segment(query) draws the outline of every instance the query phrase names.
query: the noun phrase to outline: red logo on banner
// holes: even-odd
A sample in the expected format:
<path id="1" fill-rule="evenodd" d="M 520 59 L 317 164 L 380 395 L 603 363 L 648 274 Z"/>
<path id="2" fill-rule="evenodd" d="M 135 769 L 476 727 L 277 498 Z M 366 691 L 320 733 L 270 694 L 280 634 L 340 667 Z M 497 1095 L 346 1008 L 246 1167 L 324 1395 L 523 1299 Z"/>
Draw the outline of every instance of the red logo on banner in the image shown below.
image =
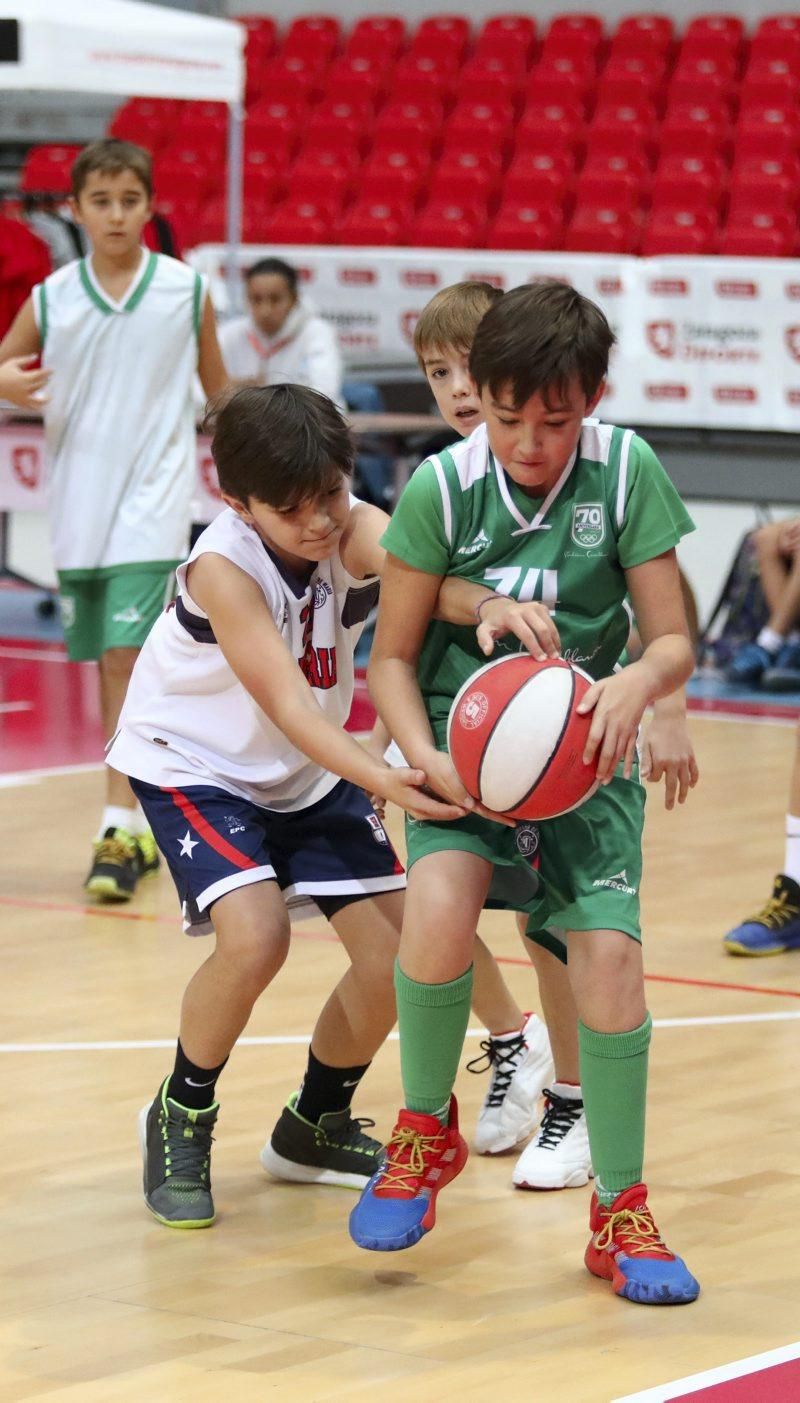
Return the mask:
<path id="1" fill-rule="evenodd" d="M 21 486 L 30 490 L 35 490 L 39 486 L 42 462 L 39 449 L 34 445 L 12 447 L 11 454 L 11 461 L 12 473 Z"/>
<path id="2" fill-rule="evenodd" d="M 369 285 L 374 283 L 377 279 L 377 274 L 374 269 L 363 267 L 357 268 L 349 267 L 338 269 L 338 281 L 346 285 Z"/>
<path id="3" fill-rule="evenodd" d="M 793 406 L 800 406 L 800 389 L 787 389 L 786 394 L 786 398 L 788 403 Z"/>
<path id="4" fill-rule="evenodd" d="M 410 311 L 402 314 L 400 318 L 400 324 L 402 333 L 408 342 L 413 345 L 414 330 L 420 315 L 419 311 Z"/>
<path id="5" fill-rule="evenodd" d="M 222 500 L 219 485 L 216 467 L 213 458 L 210 454 L 203 454 L 199 460 L 199 468 L 201 480 L 206 491 L 217 500 Z"/>
<path id="6" fill-rule="evenodd" d="M 792 326 L 786 328 L 784 333 L 787 348 L 791 356 L 796 360 L 800 361 L 800 326 Z"/>
<path id="7" fill-rule="evenodd" d="M 785 294 L 789 300 L 800 300 L 800 283 L 788 283 L 785 287 Z"/>
<path id="8" fill-rule="evenodd" d="M 650 400 L 684 400 L 688 398 L 689 390 L 688 385 L 675 383 L 664 383 L 660 384 L 646 384 L 644 388 L 646 398 Z"/>
<path id="9" fill-rule="evenodd" d="M 465 281 L 478 281 L 487 283 L 496 288 L 503 290 L 505 287 L 505 279 L 502 274 L 485 272 L 475 273 L 470 272 L 465 275 Z"/>
<path id="10" fill-rule="evenodd" d="M 676 325 L 670 321 L 654 321 L 646 324 L 646 334 L 648 343 L 653 351 L 658 355 L 664 358 L 672 358 L 676 353 Z"/>
<path id="11" fill-rule="evenodd" d="M 437 287 L 440 281 L 439 276 L 436 272 L 431 270 L 410 269 L 403 272 L 401 280 L 405 286 L 412 287 Z"/>
<path id="12" fill-rule="evenodd" d="M 316 274 L 316 270 L 310 267 L 301 266 L 295 265 L 295 270 L 300 281 L 306 283 L 314 281 Z"/>
<path id="13" fill-rule="evenodd" d="M 753 403 L 759 398 L 756 389 L 750 386 L 716 386 L 713 390 L 713 396 L 716 401 L 724 403 Z"/>
<path id="14" fill-rule="evenodd" d="M 619 277 L 601 277 L 596 280 L 596 291 L 602 295 L 609 296 L 618 295 L 623 292 L 623 283 Z"/>
<path id="15" fill-rule="evenodd" d="M 673 278 L 652 279 L 648 285 L 648 289 L 651 294 L 663 296 L 686 296 L 689 291 L 689 283 L 685 279 Z"/>
<path id="16" fill-rule="evenodd" d="M 733 298 L 753 298 L 759 295 L 759 285 L 753 281 L 731 280 L 720 280 L 714 283 L 715 290 L 720 297 Z"/>

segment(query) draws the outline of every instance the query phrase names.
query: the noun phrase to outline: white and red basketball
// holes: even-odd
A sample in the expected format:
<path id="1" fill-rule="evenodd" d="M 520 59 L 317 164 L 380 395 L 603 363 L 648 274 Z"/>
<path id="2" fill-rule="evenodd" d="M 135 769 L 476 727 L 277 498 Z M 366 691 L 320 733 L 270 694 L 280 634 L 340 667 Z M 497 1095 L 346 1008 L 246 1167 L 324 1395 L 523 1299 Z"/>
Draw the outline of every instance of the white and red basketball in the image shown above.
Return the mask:
<path id="1" fill-rule="evenodd" d="M 594 680 L 587 673 L 560 658 L 538 661 L 528 654 L 517 654 L 490 662 L 475 673 L 455 696 L 448 720 L 448 745 L 453 764 L 469 794 L 489 809 L 518 819 L 543 820 L 568 812 L 583 803 L 596 789 L 596 763 L 584 765 L 583 756 L 593 714 L 578 715 L 577 707 Z"/>

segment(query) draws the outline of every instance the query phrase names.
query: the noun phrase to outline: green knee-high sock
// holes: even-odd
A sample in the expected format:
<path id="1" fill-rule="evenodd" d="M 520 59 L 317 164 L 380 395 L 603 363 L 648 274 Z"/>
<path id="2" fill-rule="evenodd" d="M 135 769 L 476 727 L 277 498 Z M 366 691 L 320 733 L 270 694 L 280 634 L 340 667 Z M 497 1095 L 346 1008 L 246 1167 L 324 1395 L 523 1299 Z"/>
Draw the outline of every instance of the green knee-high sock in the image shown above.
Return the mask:
<path id="1" fill-rule="evenodd" d="M 581 1081 L 593 1167 L 597 1180 L 598 1200 L 608 1206 L 618 1194 L 641 1180 L 643 1171 L 648 1052 L 651 1036 L 652 1022 L 649 1013 L 642 1025 L 630 1031 L 610 1034 L 593 1031 L 578 1021 Z"/>
<path id="2" fill-rule="evenodd" d="M 473 976 L 471 967 L 457 979 L 441 984 L 419 983 L 407 977 L 395 962 L 395 984 L 400 1035 L 402 1078 L 407 1109 L 433 1115 L 447 1106 L 457 1072 L 470 1013 Z"/>

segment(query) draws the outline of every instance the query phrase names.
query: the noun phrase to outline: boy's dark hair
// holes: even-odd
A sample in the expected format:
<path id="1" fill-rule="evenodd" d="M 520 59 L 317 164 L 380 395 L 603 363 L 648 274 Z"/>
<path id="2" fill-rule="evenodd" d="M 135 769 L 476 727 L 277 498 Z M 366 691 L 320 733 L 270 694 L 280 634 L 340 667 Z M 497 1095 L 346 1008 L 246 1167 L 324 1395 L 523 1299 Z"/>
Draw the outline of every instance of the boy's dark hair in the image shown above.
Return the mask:
<path id="1" fill-rule="evenodd" d="M 274 257 L 266 257 L 257 262 L 245 272 L 245 279 L 248 283 L 254 277 L 264 275 L 277 275 L 284 278 L 292 294 L 297 297 L 298 277 L 297 270 L 281 259 Z"/>
<path id="2" fill-rule="evenodd" d="M 222 489 L 247 506 L 251 498 L 274 508 L 289 509 L 338 485 L 342 475 L 352 475 L 355 450 L 348 426 L 331 399 L 315 390 L 293 384 L 283 384 L 270 387 L 249 386 L 223 392 L 210 405 L 203 428 L 212 435 L 211 448 Z"/>
<path id="3" fill-rule="evenodd" d="M 493 397 L 510 386 L 514 407 L 521 408 L 537 391 L 549 402 L 563 398 L 571 381 L 577 378 L 588 401 L 592 398 L 607 373 L 609 352 L 616 339 L 601 308 L 569 286 L 551 279 L 512 290 L 487 312 L 476 332 L 469 359 L 470 372 L 480 391 L 487 385 Z"/>
<path id="4" fill-rule="evenodd" d="M 146 190 L 149 199 L 153 194 L 152 160 L 148 151 L 133 143 L 112 138 L 105 138 L 89 144 L 80 152 L 71 169 L 71 185 L 73 198 L 78 199 L 90 174 L 96 171 L 113 175 L 129 170 L 136 176 Z"/>
<path id="5" fill-rule="evenodd" d="M 433 352 L 454 348 L 467 353 L 471 346 L 478 326 L 489 308 L 504 295 L 501 290 L 486 282 L 475 280 L 466 280 L 442 289 L 426 304 L 416 324 L 414 332 L 414 349 L 423 371 L 425 358 Z"/>

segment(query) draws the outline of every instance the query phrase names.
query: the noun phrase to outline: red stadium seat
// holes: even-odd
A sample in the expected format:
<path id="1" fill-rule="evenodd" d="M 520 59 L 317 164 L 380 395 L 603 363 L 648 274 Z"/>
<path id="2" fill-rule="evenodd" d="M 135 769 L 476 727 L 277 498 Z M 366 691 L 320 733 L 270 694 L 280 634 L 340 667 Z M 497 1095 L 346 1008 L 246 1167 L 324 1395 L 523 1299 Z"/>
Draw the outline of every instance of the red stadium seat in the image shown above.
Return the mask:
<path id="1" fill-rule="evenodd" d="M 485 58 L 476 56 L 462 67 L 458 80 L 458 101 L 481 101 L 488 97 L 505 99 L 517 109 L 521 104 L 526 82 L 526 70 L 522 66 L 498 57 Z"/>
<path id="2" fill-rule="evenodd" d="M 182 162 L 170 152 L 154 160 L 153 171 L 154 188 L 161 194 L 176 198 L 186 203 L 198 204 L 205 195 L 210 192 L 221 177 L 222 166 L 209 166 L 204 162 Z"/>
<path id="3" fill-rule="evenodd" d="M 466 99 L 459 102 L 446 122 L 444 134 L 445 143 L 451 146 L 456 139 L 465 144 L 479 140 L 482 149 L 510 146 L 514 129 L 514 109 L 506 99 L 487 97 L 479 100 Z"/>
<path id="4" fill-rule="evenodd" d="M 555 40 L 560 41 L 562 35 L 574 48 L 575 52 L 586 52 L 589 47 L 596 55 L 604 41 L 604 26 L 602 17 L 596 13 L 574 12 L 555 16 L 550 22 L 543 41 L 543 48 Z"/>
<path id="5" fill-rule="evenodd" d="M 264 236 L 267 241 L 283 244 L 325 244 L 329 242 L 332 222 L 338 212 L 335 202 L 330 200 L 307 198 L 294 198 L 290 196 L 274 208 L 265 222 Z"/>
<path id="6" fill-rule="evenodd" d="M 20 179 L 20 190 L 27 192 L 65 194 L 70 190 L 71 180 L 71 168 L 81 148 L 77 146 L 67 145 L 41 145 L 30 150 L 25 160 Z"/>
<path id="7" fill-rule="evenodd" d="M 760 45 L 774 37 L 780 42 L 786 44 L 800 41 L 800 15 L 791 13 L 765 16 L 757 26 L 752 39 L 752 49 L 757 52 Z"/>
<path id="8" fill-rule="evenodd" d="M 363 246 L 378 245 L 399 245 L 405 243 L 407 228 L 412 216 L 411 208 L 400 200 L 377 200 L 368 198 L 357 202 L 339 222 L 336 231 L 336 239 L 339 244 L 345 245 L 350 244 Z"/>
<path id="9" fill-rule="evenodd" d="M 329 134 L 337 140 L 348 138 L 355 149 L 365 150 L 369 133 L 373 124 L 374 110 L 370 100 L 343 100 L 332 96 L 319 103 L 310 113 L 306 127 L 306 141 L 324 141 Z"/>
<path id="10" fill-rule="evenodd" d="M 374 106 L 387 90 L 390 80 L 389 66 L 377 59 L 359 55 L 353 56 L 346 55 L 334 62 L 328 70 L 326 80 L 326 95 L 330 98 L 336 98 L 344 100 L 370 100 Z"/>
<path id="11" fill-rule="evenodd" d="M 364 198 L 373 201 L 402 201 L 411 205 L 423 187 L 429 163 L 426 153 L 421 161 L 418 153 L 413 154 L 402 149 L 389 149 L 374 152 L 359 170 L 358 179 L 359 199 Z"/>
<path id="12" fill-rule="evenodd" d="M 785 212 L 765 212 L 737 215 L 735 219 L 730 219 L 721 233 L 718 250 L 721 255 L 752 257 L 793 257 L 797 251 L 797 226 L 795 216 Z"/>
<path id="13" fill-rule="evenodd" d="M 800 113 L 794 104 L 783 106 L 742 108 L 734 133 L 734 157 L 737 162 L 741 159 L 772 158 L 776 159 L 791 158 L 800 152 Z"/>
<path id="14" fill-rule="evenodd" d="M 672 107 L 679 103 L 724 101 L 730 103 L 734 96 L 736 84 L 736 61 L 731 55 L 722 54 L 716 57 L 694 58 L 690 56 L 680 61 L 674 71 L 667 90 L 668 105 Z"/>
<path id="15" fill-rule="evenodd" d="M 619 253 L 637 253 L 640 226 L 635 211 L 630 207 L 607 202 L 600 204 L 577 204 L 565 232 L 563 246 L 570 251 L 581 251 Z"/>
<path id="16" fill-rule="evenodd" d="M 569 152 L 572 160 L 583 139 L 584 133 L 583 107 L 574 102 L 539 103 L 530 98 L 515 130 L 515 155 L 525 151 L 548 153 L 553 152 Z"/>
<path id="17" fill-rule="evenodd" d="M 357 160 L 350 163 L 341 159 L 341 153 L 334 153 L 329 150 L 317 151 L 310 149 L 301 154 L 292 167 L 287 179 L 287 195 L 292 198 L 311 200 L 319 199 L 341 207 L 354 188 L 358 167 Z"/>
<path id="18" fill-rule="evenodd" d="M 203 159 L 209 163 L 220 163 L 224 160 L 228 133 L 226 122 L 221 124 L 215 120 L 197 119 L 190 118 L 187 122 L 178 125 L 171 139 L 162 150 L 164 154 L 172 155 L 186 151 L 202 153 Z"/>
<path id="19" fill-rule="evenodd" d="M 586 132 L 587 150 L 591 150 L 594 155 L 625 155 L 628 151 L 647 152 L 650 157 L 654 150 L 656 125 L 653 111 L 648 102 L 640 101 L 599 105 Z"/>
<path id="20" fill-rule="evenodd" d="M 546 200 L 542 204 L 513 200 L 504 201 L 486 232 L 486 247 L 497 250 L 513 250 L 536 251 L 561 248 L 563 236 L 563 220 L 559 209 Z"/>
<path id="21" fill-rule="evenodd" d="M 704 255 L 715 252 L 717 233 L 717 213 L 707 209 L 653 208 L 642 235 L 641 252 L 644 257 L 669 254 Z"/>
<path id="22" fill-rule="evenodd" d="M 606 200 L 631 206 L 638 202 L 644 183 L 641 157 L 638 161 L 630 160 L 623 155 L 604 156 L 593 156 L 587 160 L 575 183 L 575 198 L 578 203 L 601 204 Z"/>
<path id="23" fill-rule="evenodd" d="M 587 61 L 568 56 L 564 56 L 539 62 L 530 72 L 526 88 L 527 100 L 540 104 L 566 102 L 580 105 L 585 114 L 596 80 L 593 65 Z"/>
<path id="24" fill-rule="evenodd" d="M 545 203 L 550 202 L 557 206 L 561 205 L 571 185 L 572 167 L 569 158 L 562 153 L 532 152 L 522 151 L 514 157 L 503 179 L 503 204 L 510 202 Z"/>
<path id="25" fill-rule="evenodd" d="M 115 114 L 108 128 L 108 134 L 118 139 L 133 142 L 154 153 L 170 139 L 172 123 L 166 112 L 162 114 L 147 114 L 139 112 L 129 104 L 124 104 Z"/>
<path id="26" fill-rule="evenodd" d="M 341 33 L 339 21 L 333 15 L 313 14 L 299 17 L 290 24 L 285 36 L 282 47 L 283 58 L 298 57 L 328 65 L 340 47 Z"/>
<path id="27" fill-rule="evenodd" d="M 248 36 L 257 34 L 263 43 L 271 43 L 273 50 L 277 42 L 277 26 L 275 20 L 264 14 L 242 14 L 235 17 L 236 22 L 246 29 Z"/>
<path id="28" fill-rule="evenodd" d="M 391 75 L 390 98 L 397 97 L 412 100 L 433 100 L 443 104 L 450 102 L 454 91 L 456 70 L 446 68 L 432 56 L 407 54 L 396 63 Z"/>
<path id="29" fill-rule="evenodd" d="M 653 202 L 664 208 L 678 208 L 684 205 L 695 207 L 705 205 L 719 209 L 725 194 L 724 168 L 720 160 L 706 157 L 667 154 L 660 159 L 652 185 L 651 196 Z"/>
<path id="30" fill-rule="evenodd" d="M 437 202 L 468 203 L 476 201 L 485 208 L 497 203 L 496 197 L 500 186 L 501 168 L 498 159 L 486 159 L 481 153 L 473 151 L 466 153 L 454 149 L 445 152 L 441 160 L 430 172 L 427 183 L 429 198 Z"/>
<path id="31" fill-rule="evenodd" d="M 598 101 L 613 101 L 617 102 L 640 98 L 649 95 L 651 100 L 663 89 L 668 65 L 662 54 L 649 52 L 644 54 L 623 54 L 610 57 L 599 80 L 597 93 Z"/>
<path id="32" fill-rule="evenodd" d="M 424 148 L 428 152 L 440 134 L 443 118 L 443 110 L 440 102 L 431 98 L 390 98 L 380 112 L 375 123 L 373 135 L 373 150 L 384 149 L 400 140 L 411 148 Z"/>
<path id="33" fill-rule="evenodd" d="M 287 154 L 296 150 L 302 125 L 307 119 L 308 108 L 304 103 L 296 104 L 285 101 L 272 101 L 260 104 L 250 109 L 246 116 L 244 138 L 246 151 L 250 148 L 264 150 L 272 148 L 285 159 Z"/>
<path id="34" fill-rule="evenodd" d="M 499 14 L 491 17 L 485 21 L 476 40 L 475 49 L 475 56 L 482 59 L 491 58 L 508 59 L 512 61 L 517 58 L 523 67 L 529 67 L 534 51 L 536 38 L 536 24 L 531 16 L 519 14 Z"/>
<path id="35" fill-rule="evenodd" d="M 789 105 L 796 103 L 800 85 L 800 53 L 786 57 L 751 61 L 742 81 L 740 92 L 740 101 L 743 106 L 764 105 Z"/>
<path id="36" fill-rule="evenodd" d="M 317 101 L 322 95 L 325 83 L 324 71 L 297 56 L 286 59 L 281 58 L 270 60 L 261 71 L 260 88 L 261 100 L 268 103 L 275 101 L 296 105 Z"/>
<path id="37" fill-rule="evenodd" d="M 610 54 L 658 52 L 669 55 L 674 42 L 674 26 L 672 20 L 664 15 L 643 13 L 626 17 L 620 21 L 611 39 Z"/>
<path id="38" fill-rule="evenodd" d="M 800 160 L 794 158 L 746 158 L 735 163 L 731 176 L 730 191 L 731 209 L 742 207 L 769 211 L 781 208 L 796 208 L 800 199 Z"/>
<path id="39" fill-rule="evenodd" d="M 725 156 L 729 150 L 731 131 L 721 106 L 702 102 L 677 104 L 668 109 L 658 134 L 661 155 L 694 155 L 712 157 Z"/>
<path id="40" fill-rule="evenodd" d="M 433 56 L 438 60 L 444 57 L 456 67 L 462 63 L 470 40 L 470 27 L 468 22 L 462 15 L 442 14 L 429 17 L 420 23 L 411 41 L 410 52 L 415 55 Z"/>
<path id="41" fill-rule="evenodd" d="M 405 45 L 406 39 L 405 22 L 399 16 L 368 16 L 357 21 L 350 33 L 345 46 L 345 55 L 349 57 L 366 57 L 389 65 L 398 58 Z"/>
<path id="42" fill-rule="evenodd" d="M 741 17 L 732 13 L 712 13 L 697 16 L 690 21 L 684 32 L 682 43 L 682 51 L 687 42 L 691 45 L 698 41 L 711 40 L 717 47 L 718 52 L 722 47 L 734 52 L 741 50 L 745 37 L 745 26 Z"/>
<path id="43" fill-rule="evenodd" d="M 485 213 L 466 202 L 434 199 L 430 200 L 411 223 L 407 233 L 407 241 L 411 246 L 437 248 L 461 247 L 468 248 L 478 248 L 483 246 L 486 229 Z"/>

